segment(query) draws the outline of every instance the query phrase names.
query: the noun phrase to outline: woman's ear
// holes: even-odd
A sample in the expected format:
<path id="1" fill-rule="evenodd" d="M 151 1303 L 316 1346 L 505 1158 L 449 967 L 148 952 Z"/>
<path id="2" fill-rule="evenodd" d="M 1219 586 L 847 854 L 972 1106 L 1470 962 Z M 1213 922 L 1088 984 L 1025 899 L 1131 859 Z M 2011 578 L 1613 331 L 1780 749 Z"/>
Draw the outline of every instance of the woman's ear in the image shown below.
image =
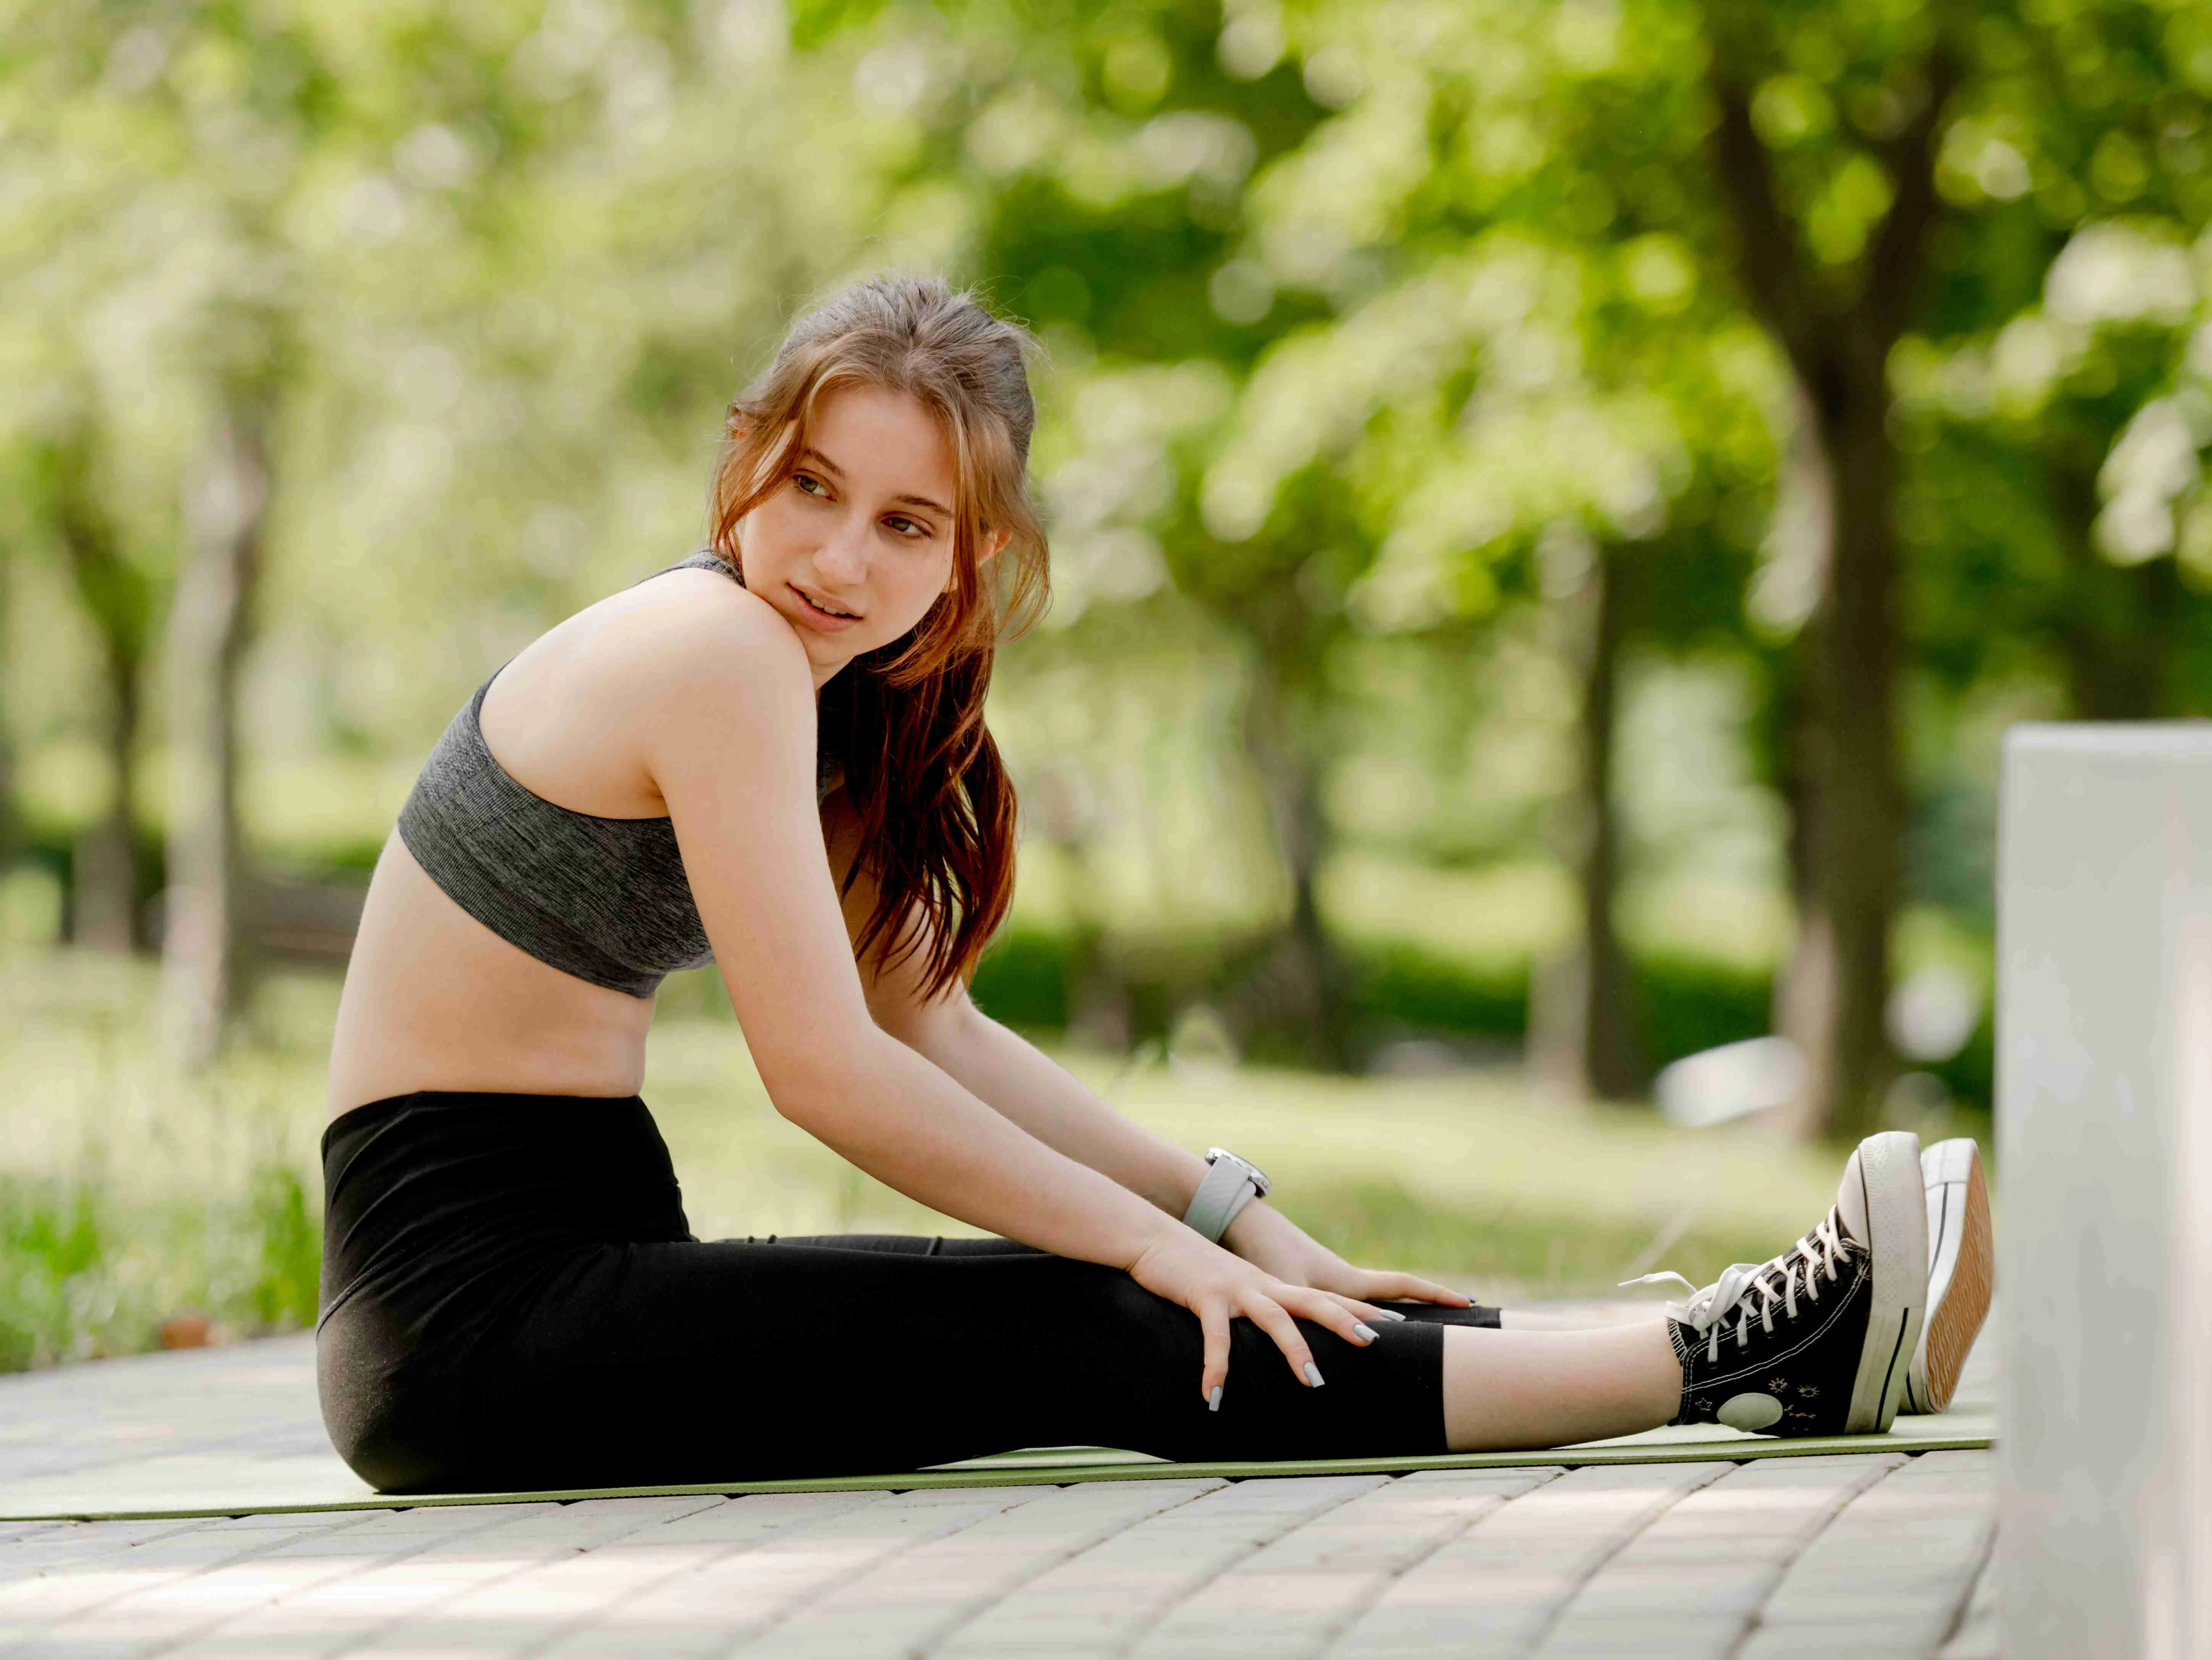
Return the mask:
<path id="1" fill-rule="evenodd" d="M 977 556 L 979 565 L 988 562 L 998 555 L 1009 543 L 1011 532 L 1002 529 L 989 531 L 985 536 Z"/>

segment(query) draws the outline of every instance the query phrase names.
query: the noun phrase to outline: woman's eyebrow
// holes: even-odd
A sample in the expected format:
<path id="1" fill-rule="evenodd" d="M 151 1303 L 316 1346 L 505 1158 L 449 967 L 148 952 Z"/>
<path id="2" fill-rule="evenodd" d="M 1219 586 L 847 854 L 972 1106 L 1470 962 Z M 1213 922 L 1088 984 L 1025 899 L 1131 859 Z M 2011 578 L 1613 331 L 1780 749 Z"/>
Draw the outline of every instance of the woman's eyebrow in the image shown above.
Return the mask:
<path id="1" fill-rule="evenodd" d="M 799 459 L 803 461 L 811 459 L 823 470 L 841 481 L 846 477 L 842 469 L 817 448 L 808 446 L 801 451 Z M 930 498 L 915 494 L 902 494 L 892 498 L 895 502 L 909 504 L 936 512 L 949 518 L 952 515 L 949 508 Z"/>

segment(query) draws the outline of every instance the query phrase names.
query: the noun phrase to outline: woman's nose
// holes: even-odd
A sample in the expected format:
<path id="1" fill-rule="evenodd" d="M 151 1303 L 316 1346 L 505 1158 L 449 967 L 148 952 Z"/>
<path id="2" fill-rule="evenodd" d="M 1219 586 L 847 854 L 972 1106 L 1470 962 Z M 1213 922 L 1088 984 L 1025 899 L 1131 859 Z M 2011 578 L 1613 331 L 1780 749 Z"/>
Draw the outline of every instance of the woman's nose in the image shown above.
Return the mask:
<path id="1" fill-rule="evenodd" d="M 868 564 L 867 533 L 870 526 L 855 516 L 842 517 L 816 554 L 816 564 L 824 580 L 840 582 L 856 582 L 865 577 Z"/>

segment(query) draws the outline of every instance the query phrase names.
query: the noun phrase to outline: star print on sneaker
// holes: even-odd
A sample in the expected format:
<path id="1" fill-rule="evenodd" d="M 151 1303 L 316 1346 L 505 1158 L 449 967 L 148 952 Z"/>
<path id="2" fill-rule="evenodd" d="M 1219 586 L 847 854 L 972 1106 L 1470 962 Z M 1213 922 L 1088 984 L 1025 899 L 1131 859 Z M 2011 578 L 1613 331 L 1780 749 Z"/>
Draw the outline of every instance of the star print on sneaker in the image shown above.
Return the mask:
<path id="1" fill-rule="evenodd" d="M 1962 1369 L 1990 1305 L 1994 1275 L 1994 1249 L 1989 1198 L 1976 1142 L 1960 1137 L 1932 1145 L 1921 1154 L 1929 1250 L 1928 1311 L 1909 1371 L 1903 1412 L 1913 1414 L 1942 1413 L 1949 1408 Z"/>
<path id="2" fill-rule="evenodd" d="M 1715 1423 L 1739 1430 L 1790 1437 L 1886 1432 L 1899 1410 L 1928 1297 L 1926 1219 L 1917 1137 L 1892 1131 L 1864 1140 L 1847 1163 L 1835 1207 L 1819 1225 L 1784 1253 L 1762 1264 L 1735 1264 L 1714 1284 L 1668 1307 L 1669 1332 L 1684 1371 L 1684 1389 L 1675 1424 Z M 1663 1272 L 1626 1283 L 1644 1283 L 1684 1277 Z"/>

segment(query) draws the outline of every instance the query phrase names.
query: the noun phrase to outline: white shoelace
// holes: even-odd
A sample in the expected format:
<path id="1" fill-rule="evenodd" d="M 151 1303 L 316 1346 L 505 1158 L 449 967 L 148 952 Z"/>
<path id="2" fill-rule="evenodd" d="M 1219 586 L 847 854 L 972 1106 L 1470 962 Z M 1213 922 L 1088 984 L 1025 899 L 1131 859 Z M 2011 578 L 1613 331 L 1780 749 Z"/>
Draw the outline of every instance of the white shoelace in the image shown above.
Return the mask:
<path id="1" fill-rule="evenodd" d="M 1801 1281 L 1807 1300 L 1819 1302 L 1818 1283 L 1823 1274 L 1831 1284 L 1838 1280 L 1838 1266 L 1846 1254 L 1838 1214 L 1832 1210 L 1816 1229 L 1781 1255 L 1761 1264 L 1732 1264 L 1713 1286 L 1699 1289 L 1678 1272 L 1663 1271 L 1620 1282 L 1625 1286 L 1675 1280 L 1692 1293 L 1686 1302 L 1668 1304 L 1669 1316 L 1708 1338 L 1706 1361 L 1717 1363 L 1723 1323 L 1731 1313 L 1739 1315 L 1735 1335 L 1739 1348 L 1747 1344 L 1751 1322 L 1755 1315 L 1764 1332 L 1771 1335 L 1776 1309 L 1795 1320 Z M 1752 1305 L 1753 1292 L 1758 1293 L 1757 1307 Z"/>

